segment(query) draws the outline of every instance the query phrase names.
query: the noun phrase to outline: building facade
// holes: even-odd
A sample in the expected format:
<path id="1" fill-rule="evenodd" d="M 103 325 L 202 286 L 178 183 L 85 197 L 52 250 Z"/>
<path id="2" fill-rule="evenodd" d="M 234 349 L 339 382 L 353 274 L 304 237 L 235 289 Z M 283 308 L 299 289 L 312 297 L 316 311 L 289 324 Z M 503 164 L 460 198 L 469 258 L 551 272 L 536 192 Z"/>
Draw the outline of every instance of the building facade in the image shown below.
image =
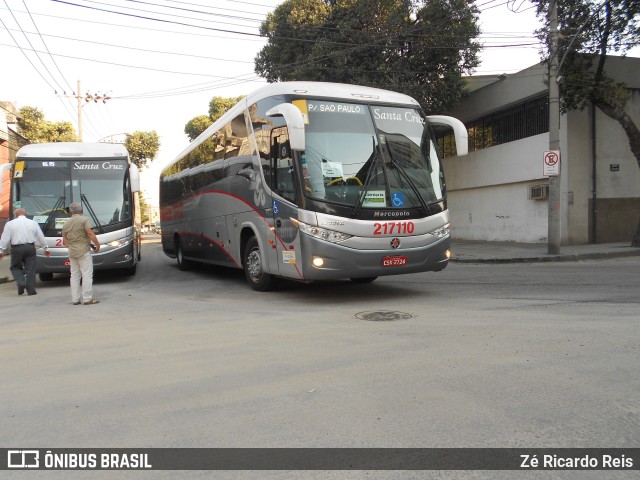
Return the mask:
<path id="1" fill-rule="evenodd" d="M 14 104 L 10 102 L 0 102 L 0 234 L 4 227 L 4 224 L 8 221 L 10 205 L 10 189 L 11 175 L 10 170 L 3 168 L 4 165 L 11 164 L 15 159 L 16 154 L 19 148 L 27 144 L 29 142 L 18 133 L 17 120 L 18 111 Z"/>
<path id="2" fill-rule="evenodd" d="M 540 63 L 515 74 L 496 77 L 471 77 L 469 84 L 469 95 L 449 113 L 464 122 L 469 132 L 469 155 L 461 157 L 450 155 L 446 136 L 441 141 L 445 154 L 444 163 L 453 233 L 457 239 L 542 243 L 547 241 L 548 219 L 548 177 L 543 173 L 544 155 L 549 149 L 547 67 Z M 628 138 L 620 125 L 597 109 L 573 111 L 561 116 L 560 136 L 561 206 L 561 244 L 579 244 L 630 241 L 640 218 L 640 166 L 630 149 Z M 608 57 L 606 66 L 607 74 L 614 79 L 627 85 L 631 94 L 626 111 L 640 127 L 640 58 Z"/>

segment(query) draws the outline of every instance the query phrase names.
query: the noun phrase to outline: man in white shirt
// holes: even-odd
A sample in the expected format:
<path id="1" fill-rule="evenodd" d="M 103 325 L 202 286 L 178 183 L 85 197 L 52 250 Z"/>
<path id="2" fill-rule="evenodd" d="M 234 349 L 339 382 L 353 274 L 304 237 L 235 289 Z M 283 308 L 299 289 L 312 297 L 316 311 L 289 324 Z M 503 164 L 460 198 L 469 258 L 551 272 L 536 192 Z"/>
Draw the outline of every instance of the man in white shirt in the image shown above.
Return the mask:
<path id="1" fill-rule="evenodd" d="M 6 250 L 11 244 L 11 262 L 10 269 L 18 287 L 18 295 L 22 295 L 26 289 L 28 295 L 36 295 L 36 244 L 44 249 L 46 257 L 50 254 L 44 235 L 38 223 L 26 217 L 26 211 L 22 208 L 16 208 L 14 219 L 5 224 L 4 230 L 0 239 L 0 261 L 4 258 Z"/>

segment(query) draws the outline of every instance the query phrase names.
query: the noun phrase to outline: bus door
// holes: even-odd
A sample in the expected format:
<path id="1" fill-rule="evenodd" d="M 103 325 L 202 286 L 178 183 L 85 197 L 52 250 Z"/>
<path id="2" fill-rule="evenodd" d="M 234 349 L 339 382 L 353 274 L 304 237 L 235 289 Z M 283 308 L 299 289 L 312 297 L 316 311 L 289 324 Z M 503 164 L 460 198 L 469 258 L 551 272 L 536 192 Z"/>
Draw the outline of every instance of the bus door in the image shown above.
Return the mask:
<path id="1" fill-rule="evenodd" d="M 271 252 L 269 260 L 270 265 L 277 263 L 278 271 L 271 271 L 285 277 L 302 279 L 302 270 L 299 264 L 301 260 L 299 229 L 293 225 L 291 218 L 298 219 L 297 206 L 299 195 L 297 190 L 293 155 L 290 148 L 287 127 L 281 127 L 272 129 L 271 138 L 271 188 L 274 193 L 272 208 L 274 235 L 271 240 L 272 244 L 268 250 Z"/>

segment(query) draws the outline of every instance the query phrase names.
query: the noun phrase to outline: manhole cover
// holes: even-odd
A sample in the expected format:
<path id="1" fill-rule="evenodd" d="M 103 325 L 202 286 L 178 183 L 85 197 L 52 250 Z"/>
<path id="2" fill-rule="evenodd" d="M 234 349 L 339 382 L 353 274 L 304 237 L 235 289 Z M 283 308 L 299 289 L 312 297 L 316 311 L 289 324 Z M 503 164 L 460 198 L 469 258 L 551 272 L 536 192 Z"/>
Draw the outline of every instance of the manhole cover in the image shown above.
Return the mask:
<path id="1" fill-rule="evenodd" d="M 371 312 L 360 312 L 355 315 L 357 319 L 369 321 L 391 321 L 409 319 L 413 318 L 412 314 L 402 312 L 394 311 L 373 311 Z"/>

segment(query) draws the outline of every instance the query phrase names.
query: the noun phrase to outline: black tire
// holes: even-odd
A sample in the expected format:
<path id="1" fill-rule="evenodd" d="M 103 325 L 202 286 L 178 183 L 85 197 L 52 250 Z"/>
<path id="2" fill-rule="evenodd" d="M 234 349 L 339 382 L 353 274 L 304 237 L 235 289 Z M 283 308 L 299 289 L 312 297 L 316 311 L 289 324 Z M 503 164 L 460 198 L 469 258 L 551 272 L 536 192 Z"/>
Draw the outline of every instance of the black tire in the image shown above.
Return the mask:
<path id="1" fill-rule="evenodd" d="M 178 266 L 181 271 L 185 271 L 189 270 L 191 266 L 191 262 L 184 258 L 184 252 L 181 240 L 178 237 L 176 240 L 176 257 L 178 264 Z"/>
<path id="2" fill-rule="evenodd" d="M 245 246 L 243 254 L 243 266 L 246 278 L 252 289 L 259 291 L 266 291 L 270 290 L 276 285 L 277 279 L 270 274 L 264 271 L 264 257 L 257 240 L 253 235 L 248 241 Z"/>
<path id="3" fill-rule="evenodd" d="M 50 272 L 46 272 L 44 273 L 40 273 L 39 275 L 39 279 L 44 282 L 52 281 L 54 277 L 54 274 Z"/>
<path id="4" fill-rule="evenodd" d="M 351 281 L 355 284 L 367 284 L 372 282 L 376 280 L 379 277 L 365 277 L 361 278 L 352 278 Z"/>
<path id="5" fill-rule="evenodd" d="M 136 273 L 137 268 L 137 264 L 125 269 L 125 275 L 128 276 L 134 276 Z"/>

